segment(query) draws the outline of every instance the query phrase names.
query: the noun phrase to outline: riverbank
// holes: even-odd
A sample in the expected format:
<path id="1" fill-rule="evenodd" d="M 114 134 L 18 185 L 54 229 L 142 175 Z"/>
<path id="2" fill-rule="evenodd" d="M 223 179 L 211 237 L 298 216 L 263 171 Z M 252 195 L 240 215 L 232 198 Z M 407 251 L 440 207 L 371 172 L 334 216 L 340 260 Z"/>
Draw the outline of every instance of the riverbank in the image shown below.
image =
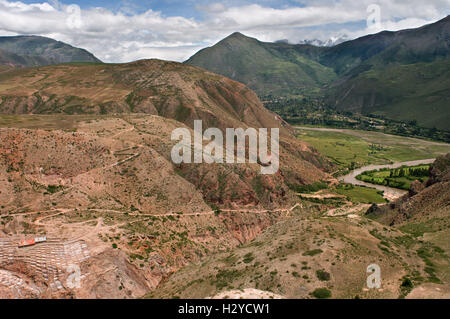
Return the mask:
<path id="1" fill-rule="evenodd" d="M 378 132 L 356 130 L 323 128 L 297 127 L 297 137 L 301 140 L 310 144 L 322 154 L 328 157 L 336 166 L 336 170 L 334 176 L 344 175 L 356 168 L 371 165 L 384 165 L 401 162 L 434 158 L 450 153 L 450 144 L 436 142 L 386 134 Z"/>
<path id="2" fill-rule="evenodd" d="M 306 130 L 322 132 L 334 132 L 347 134 L 352 136 L 364 138 L 373 141 L 373 137 L 379 136 L 380 140 L 396 139 L 406 141 L 412 143 L 412 144 L 423 143 L 430 146 L 442 146 L 446 145 L 449 146 L 449 144 L 444 142 L 418 138 L 416 137 L 411 137 L 389 134 L 381 132 L 375 131 L 367 131 L 351 129 L 330 128 L 324 127 L 293 126 L 295 129 L 302 130 Z"/>
<path id="3" fill-rule="evenodd" d="M 384 198 L 390 201 L 394 200 L 406 194 L 407 191 L 386 186 L 368 183 L 359 180 L 355 177 L 367 171 L 377 170 L 386 168 L 391 169 L 398 168 L 402 166 L 413 166 L 425 164 L 431 164 L 435 161 L 434 157 L 433 159 L 418 160 L 402 162 L 392 163 L 394 164 L 376 165 L 370 165 L 366 166 L 356 169 L 345 175 L 337 178 L 339 181 L 345 183 L 354 185 L 370 187 L 384 192 Z"/>

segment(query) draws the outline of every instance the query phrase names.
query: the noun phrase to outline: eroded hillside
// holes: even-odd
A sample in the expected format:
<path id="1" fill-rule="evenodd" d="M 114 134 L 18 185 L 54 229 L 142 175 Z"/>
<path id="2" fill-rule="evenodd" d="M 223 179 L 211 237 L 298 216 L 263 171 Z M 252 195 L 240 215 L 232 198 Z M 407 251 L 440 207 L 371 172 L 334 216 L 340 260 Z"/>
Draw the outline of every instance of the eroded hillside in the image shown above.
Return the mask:
<path id="1" fill-rule="evenodd" d="M 194 164 L 175 166 L 170 159 L 170 149 L 175 142 L 170 141 L 171 130 L 184 124 L 157 116 L 127 115 L 120 117 L 106 117 L 97 119 L 76 121 L 64 130 L 55 130 L 4 128 L 0 130 L 2 144 L 1 153 L 0 176 L 1 227 L 0 263 L 4 272 L 0 280 L 21 293 L 14 297 L 55 297 L 68 295 L 79 298 L 88 297 L 110 298 L 139 297 L 155 288 L 159 283 L 181 267 L 210 253 L 230 249 L 253 239 L 265 229 L 286 217 L 299 200 L 287 185 L 287 178 L 281 173 L 271 176 L 261 176 L 259 164 Z M 70 261 L 72 240 L 77 245 L 86 245 L 87 257 L 76 261 L 85 276 L 81 290 L 69 289 L 65 282 L 67 275 L 64 268 Z M 303 181 L 312 181 L 329 176 L 293 152 L 281 160 L 283 169 L 291 169 Z M 20 239 L 45 235 L 52 241 L 23 250 L 17 246 Z M 32 124 L 48 121 L 51 117 L 36 117 Z M 33 264 L 34 255 L 45 263 L 39 265 Z M 30 278 L 36 278 L 29 287 L 17 283 L 30 282 Z M 51 264 L 55 254 L 61 265 Z M 295 161 L 295 166 L 289 167 L 289 160 Z"/>
<path id="2" fill-rule="evenodd" d="M 268 227 L 283 219 L 301 204 L 292 187 L 322 181 L 334 182 L 327 172 L 334 167 L 315 150 L 292 135 L 290 127 L 277 116 L 265 109 L 255 94 L 244 85 L 200 69 L 176 63 L 151 60 L 119 65 L 79 64 L 15 70 L 6 68 L 1 74 L 0 90 L 2 112 L 12 114 L 2 116 L 3 127 L 0 131 L 0 210 L 1 214 L 0 281 L 5 297 L 13 291 L 16 297 L 57 297 L 62 296 L 111 298 L 138 297 L 150 291 L 179 268 L 213 252 L 227 250 L 253 239 Z M 260 175 L 261 164 L 173 164 L 170 151 L 176 142 L 171 140 L 172 130 L 185 127 L 192 133 L 193 119 L 202 119 L 204 127 L 280 128 L 280 169 L 275 175 Z M 68 276 L 65 268 L 71 265 L 80 266 L 83 276 L 81 289 L 71 289 L 66 283 Z M 19 248 L 19 240 L 45 235 L 49 240 L 31 247 Z M 22 115 L 36 113 L 50 115 Z"/>
<path id="3" fill-rule="evenodd" d="M 193 127 L 193 119 L 202 119 L 207 127 L 238 127 L 244 123 L 248 126 L 255 127 L 288 127 L 279 117 L 265 109 L 255 93 L 244 85 L 221 76 L 193 67 L 171 62 L 156 60 L 144 60 L 126 64 L 72 64 L 24 69 L 10 69 L 0 74 L 0 112 L 6 114 L 51 114 L 55 113 L 76 114 L 146 113 L 174 119 Z"/>

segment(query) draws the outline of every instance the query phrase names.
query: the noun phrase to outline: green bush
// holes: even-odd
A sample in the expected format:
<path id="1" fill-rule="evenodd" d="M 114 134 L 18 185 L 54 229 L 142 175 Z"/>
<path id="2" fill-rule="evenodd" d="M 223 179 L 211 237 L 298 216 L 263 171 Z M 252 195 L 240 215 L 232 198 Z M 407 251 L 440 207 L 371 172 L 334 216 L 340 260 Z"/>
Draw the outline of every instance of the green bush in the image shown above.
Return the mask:
<path id="1" fill-rule="evenodd" d="M 247 254 L 246 254 L 243 259 L 243 262 L 247 264 L 253 261 L 255 257 L 254 257 L 252 253 L 251 252 Z"/>
<path id="2" fill-rule="evenodd" d="M 331 275 L 327 272 L 323 270 L 317 270 L 316 272 L 317 278 L 321 281 L 329 281 L 331 279 Z"/>
<path id="3" fill-rule="evenodd" d="M 326 299 L 331 297 L 331 291 L 326 288 L 318 288 L 314 290 L 312 294 L 313 296 L 319 299 Z"/>
<path id="4" fill-rule="evenodd" d="M 215 280 L 212 281 L 212 284 L 216 286 L 216 288 L 220 290 L 228 286 L 232 283 L 231 282 L 243 274 L 240 271 L 236 270 L 219 270 L 215 277 Z"/>
<path id="5" fill-rule="evenodd" d="M 412 289 L 413 288 L 413 284 L 411 280 L 410 279 L 406 277 L 405 279 L 404 277 L 403 283 L 402 281 L 401 287 L 409 289 Z"/>
<path id="6" fill-rule="evenodd" d="M 327 189 L 328 188 L 328 184 L 325 182 L 321 182 L 323 181 L 319 182 L 316 182 L 312 184 L 306 185 L 288 185 L 289 188 L 294 191 L 298 193 L 313 193 L 323 189 Z"/>
<path id="7" fill-rule="evenodd" d="M 323 252 L 321 249 L 313 249 L 315 250 L 310 250 L 305 252 L 304 254 L 303 252 L 303 256 L 314 256 Z"/>

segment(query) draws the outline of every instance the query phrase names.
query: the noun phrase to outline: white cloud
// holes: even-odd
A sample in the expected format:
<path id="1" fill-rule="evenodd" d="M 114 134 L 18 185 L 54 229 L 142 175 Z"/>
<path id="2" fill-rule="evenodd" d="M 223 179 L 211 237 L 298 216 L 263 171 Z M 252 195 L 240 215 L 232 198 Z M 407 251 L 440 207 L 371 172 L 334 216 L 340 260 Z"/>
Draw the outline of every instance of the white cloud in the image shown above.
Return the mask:
<path id="1" fill-rule="evenodd" d="M 204 11 L 210 13 L 216 13 L 221 12 L 226 10 L 226 6 L 222 3 L 220 3 L 216 2 L 218 3 L 213 3 L 209 5 L 205 6 L 200 6 L 202 5 L 197 6 L 197 9 L 201 11 Z"/>
<path id="2" fill-rule="evenodd" d="M 145 58 L 158 58 L 181 61 L 187 58 L 201 48 L 212 44 L 236 30 L 265 41 L 288 39 L 294 43 L 307 38 L 318 38 L 324 40 L 340 34 L 346 34 L 351 38 L 374 32 L 365 26 L 365 21 L 368 15 L 366 11 L 368 5 L 375 2 L 381 7 L 381 25 L 383 29 L 394 30 L 415 27 L 443 18 L 450 9 L 450 0 L 425 1 L 415 0 L 406 1 L 394 0 L 364 0 L 360 1 L 342 0 L 301 1 L 305 6 L 276 9 L 255 4 L 228 7 L 222 2 L 213 3 L 205 7 L 198 7 L 206 17 L 201 20 L 190 19 L 183 17 L 168 17 L 159 12 L 150 9 L 143 13 L 135 13 L 132 9 L 123 11 L 115 12 L 102 8 L 94 8 L 77 11 L 77 8 L 67 6 L 55 1 L 32 4 L 27 4 L 16 1 L 0 0 L 0 34 L 6 35 L 19 34 L 33 34 L 47 36 L 87 49 L 106 62 L 124 62 Z M 349 26 L 348 23 L 354 23 L 360 27 Z"/>

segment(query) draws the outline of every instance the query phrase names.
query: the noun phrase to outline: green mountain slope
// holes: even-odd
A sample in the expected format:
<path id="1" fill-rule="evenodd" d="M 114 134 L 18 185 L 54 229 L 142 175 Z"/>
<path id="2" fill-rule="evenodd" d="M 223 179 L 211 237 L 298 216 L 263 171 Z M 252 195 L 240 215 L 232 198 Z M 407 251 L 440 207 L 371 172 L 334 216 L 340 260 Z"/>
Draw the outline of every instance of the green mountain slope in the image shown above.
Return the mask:
<path id="1" fill-rule="evenodd" d="M 281 43 L 265 43 L 238 33 L 235 33 L 213 46 L 202 50 L 189 59 L 186 63 L 204 68 L 216 73 L 221 74 L 246 84 L 261 96 L 270 94 L 279 95 L 301 94 L 317 88 L 337 78 L 331 68 L 324 66 L 310 58 L 307 52 L 297 51 L 297 46 Z"/>
<path id="2" fill-rule="evenodd" d="M 323 54 L 320 58 L 321 62 L 327 65 L 333 65 L 336 72 L 341 75 L 343 80 L 337 82 L 325 92 L 328 104 L 340 110 L 352 111 L 364 114 L 380 114 L 393 119 L 405 121 L 415 120 L 422 126 L 448 130 L 450 126 L 450 109 L 447 104 L 450 93 L 450 16 L 440 21 L 417 29 L 405 30 L 397 32 L 383 32 L 344 43 L 333 48 Z"/>
<path id="3" fill-rule="evenodd" d="M 49 38 L 37 36 L 14 36 L 10 37 L 0 37 L 0 64 L 18 67 L 42 66 L 46 65 L 73 62 L 102 62 L 94 56 L 94 55 L 83 49 L 73 47 L 67 44 Z"/>
<path id="4" fill-rule="evenodd" d="M 318 58 L 321 63 L 332 67 L 338 74 L 342 75 L 349 74 L 354 76 L 371 68 L 382 68 L 390 65 L 409 64 L 423 62 L 432 62 L 436 60 L 450 57 L 450 52 L 449 48 L 450 44 L 450 16 L 439 21 L 419 28 L 392 32 L 384 31 L 377 34 L 365 36 L 351 41 L 346 42 L 330 48 L 323 51 Z"/>
<path id="5" fill-rule="evenodd" d="M 298 102 L 300 106 L 322 105 L 342 111 L 350 111 L 366 114 L 380 114 L 392 119 L 407 121 L 415 120 L 421 126 L 448 130 L 450 126 L 450 110 L 448 106 L 449 86 L 450 30 L 450 15 L 438 22 L 415 29 L 390 32 L 386 31 L 345 42 L 333 47 L 316 47 L 308 45 L 295 45 L 284 43 L 266 43 L 235 33 L 212 47 L 202 50 L 189 59 L 186 63 L 202 67 L 244 83 L 253 89 L 261 96 L 307 96 L 306 100 Z"/>
<path id="6" fill-rule="evenodd" d="M 327 99 L 330 105 L 334 103 L 337 109 L 365 114 L 379 114 L 392 119 L 404 121 L 416 121 L 420 126 L 431 127 L 448 130 L 450 126 L 450 111 L 448 99 L 450 95 L 450 58 L 429 63 L 421 63 L 393 66 L 380 69 L 373 68 L 340 84 L 327 92 Z"/>
<path id="7" fill-rule="evenodd" d="M 14 67 L 24 67 L 30 65 L 38 65 L 43 64 L 47 62 L 45 58 L 35 56 L 35 57 L 23 55 L 19 55 L 0 49 L 0 65 Z"/>

